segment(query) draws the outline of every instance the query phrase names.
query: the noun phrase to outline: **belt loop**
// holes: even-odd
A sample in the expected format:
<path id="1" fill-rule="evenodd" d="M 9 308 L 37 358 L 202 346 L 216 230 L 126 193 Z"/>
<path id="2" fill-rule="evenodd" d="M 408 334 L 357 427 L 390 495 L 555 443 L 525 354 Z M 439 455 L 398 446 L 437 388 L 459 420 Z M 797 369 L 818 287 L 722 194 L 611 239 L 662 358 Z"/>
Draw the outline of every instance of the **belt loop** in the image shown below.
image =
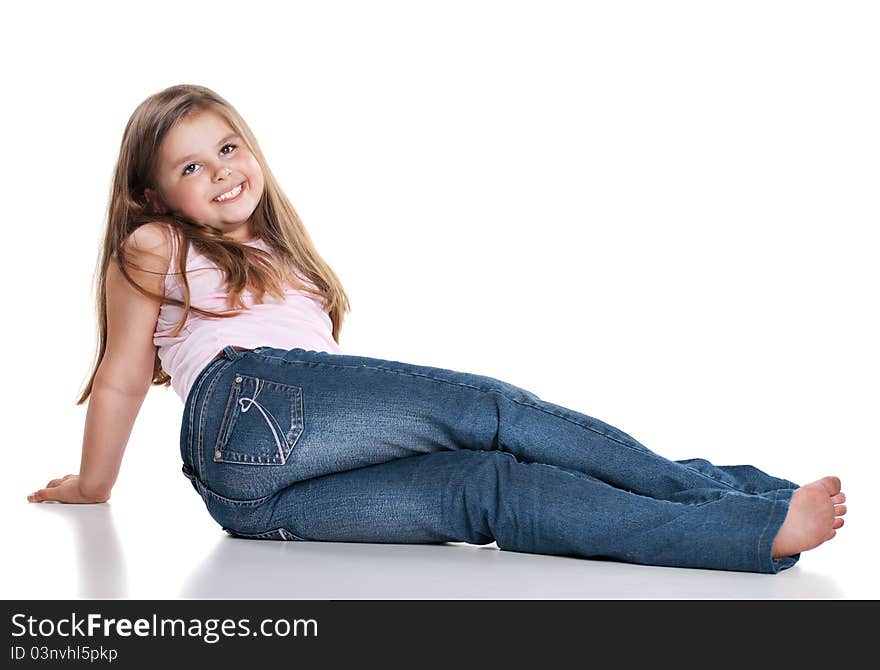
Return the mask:
<path id="1" fill-rule="evenodd" d="M 239 352 L 234 349 L 232 345 L 226 345 L 223 350 L 225 356 L 230 360 L 234 360 L 240 357 Z"/>

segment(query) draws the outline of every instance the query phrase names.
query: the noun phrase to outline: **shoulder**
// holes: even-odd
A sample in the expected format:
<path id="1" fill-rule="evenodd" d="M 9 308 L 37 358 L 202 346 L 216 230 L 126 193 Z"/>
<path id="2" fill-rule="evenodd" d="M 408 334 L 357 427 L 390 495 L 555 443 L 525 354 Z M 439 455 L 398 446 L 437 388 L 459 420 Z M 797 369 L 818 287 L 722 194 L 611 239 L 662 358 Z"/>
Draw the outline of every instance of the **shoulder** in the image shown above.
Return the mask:
<path id="1" fill-rule="evenodd" d="M 173 232 L 168 224 L 157 222 L 149 222 L 141 225 L 133 231 L 123 240 L 122 247 L 125 259 L 134 262 L 138 265 L 152 271 L 165 272 L 171 261 Z"/>
<path id="2" fill-rule="evenodd" d="M 167 224 L 156 222 L 149 222 L 139 226 L 123 240 L 122 249 L 127 272 L 137 283 L 159 294 L 164 293 L 165 276 L 170 264 L 172 232 Z M 110 267 L 112 275 L 118 274 L 117 267 Z M 115 263 L 119 264 L 119 259 L 114 258 Z"/>
<path id="3" fill-rule="evenodd" d="M 169 226 L 165 224 L 157 222 L 148 222 L 138 227 L 128 235 L 123 244 L 127 250 L 135 251 L 147 251 L 161 253 L 164 251 L 170 251 L 172 233 Z"/>

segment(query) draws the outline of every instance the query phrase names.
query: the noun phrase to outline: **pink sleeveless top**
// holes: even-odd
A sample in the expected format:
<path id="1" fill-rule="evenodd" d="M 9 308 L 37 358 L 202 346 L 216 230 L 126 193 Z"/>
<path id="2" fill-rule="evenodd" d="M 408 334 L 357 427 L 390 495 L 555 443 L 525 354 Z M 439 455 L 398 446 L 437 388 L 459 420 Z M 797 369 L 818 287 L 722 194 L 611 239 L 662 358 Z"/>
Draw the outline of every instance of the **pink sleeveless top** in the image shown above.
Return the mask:
<path id="1" fill-rule="evenodd" d="M 194 378 L 227 345 L 251 349 L 263 346 L 286 349 L 297 348 L 334 353 L 343 352 L 332 336 L 332 322 L 320 296 L 314 296 L 285 284 L 285 300 L 281 301 L 266 292 L 262 304 L 256 304 L 252 290 L 246 289 L 242 294 L 242 301 L 249 307 L 232 318 L 210 319 L 191 312 L 177 337 L 170 336 L 183 313 L 182 307 L 168 304 L 161 305 L 153 340 L 163 368 L 171 377 L 171 386 L 185 403 Z M 191 295 L 191 305 L 215 312 L 227 311 L 227 293 L 221 270 L 191 244 L 187 255 L 186 272 Z M 171 232 L 171 253 L 168 274 L 165 279 L 165 295 L 183 301 L 182 277 L 170 273 L 177 272 L 177 239 Z M 261 238 L 245 243 L 271 253 L 271 249 Z M 300 272 L 296 272 L 297 277 L 312 289 L 317 287 Z"/>

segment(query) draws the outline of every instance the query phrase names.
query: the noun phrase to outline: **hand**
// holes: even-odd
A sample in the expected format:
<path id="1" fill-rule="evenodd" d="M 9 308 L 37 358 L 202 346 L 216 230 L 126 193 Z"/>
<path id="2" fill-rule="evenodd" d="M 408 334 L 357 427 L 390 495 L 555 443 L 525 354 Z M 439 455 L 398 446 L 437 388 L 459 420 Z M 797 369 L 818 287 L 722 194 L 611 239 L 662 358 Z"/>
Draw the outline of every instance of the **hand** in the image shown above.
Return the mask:
<path id="1" fill-rule="evenodd" d="M 107 499 L 98 499 L 84 495 L 80 488 L 80 480 L 78 475 L 69 474 L 61 478 L 54 479 L 49 482 L 46 487 L 35 492 L 27 496 L 28 502 L 37 502 L 52 501 L 66 503 L 75 503 L 84 504 L 105 502 Z"/>

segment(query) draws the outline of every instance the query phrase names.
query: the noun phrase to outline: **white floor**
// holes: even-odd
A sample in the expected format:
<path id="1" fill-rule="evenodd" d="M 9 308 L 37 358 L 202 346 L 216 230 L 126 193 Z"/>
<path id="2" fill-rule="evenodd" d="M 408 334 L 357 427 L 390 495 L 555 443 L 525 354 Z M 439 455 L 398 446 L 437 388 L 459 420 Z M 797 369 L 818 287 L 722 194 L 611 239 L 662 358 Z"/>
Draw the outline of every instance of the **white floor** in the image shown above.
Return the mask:
<path id="1" fill-rule="evenodd" d="M 184 478 L 176 485 L 167 485 L 162 498 L 147 505 L 135 496 L 97 505 L 28 504 L 22 494 L 20 503 L 7 501 L 6 550 L 2 575 L 2 598 L 265 598 L 314 599 L 666 599 L 796 599 L 877 598 L 880 593 L 873 563 L 858 542 L 869 533 L 840 533 L 835 540 L 803 556 L 798 566 L 776 575 L 631 565 L 617 562 L 519 553 L 466 544 L 420 545 L 251 541 L 229 538 L 210 518 Z"/>

